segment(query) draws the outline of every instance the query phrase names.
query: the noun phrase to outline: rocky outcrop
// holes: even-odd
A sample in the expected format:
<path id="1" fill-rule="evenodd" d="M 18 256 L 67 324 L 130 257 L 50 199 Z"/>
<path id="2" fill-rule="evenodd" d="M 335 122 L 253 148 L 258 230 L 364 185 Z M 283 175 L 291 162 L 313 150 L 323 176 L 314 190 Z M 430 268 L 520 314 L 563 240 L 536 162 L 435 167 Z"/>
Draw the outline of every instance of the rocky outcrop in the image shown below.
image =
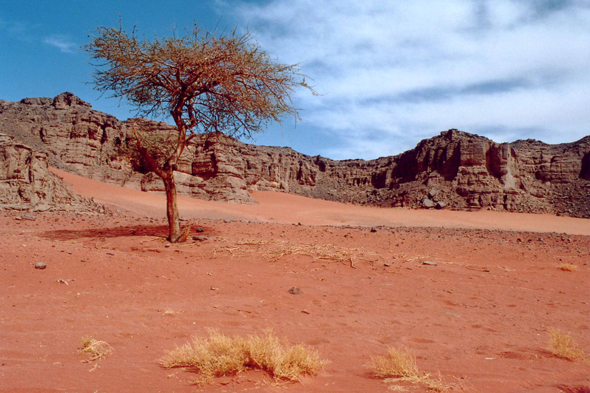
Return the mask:
<path id="1" fill-rule="evenodd" d="M 104 212 L 104 208 L 93 201 L 78 195 L 65 186 L 61 179 L 50 171 L 48 167 L 48 157 L 47 153 L 37 151 L 17 141 L 13 137 L 0 133 L 0 207 L 4 209 L 33 210 L 31 211 L 65 210 Z"/>
<path id="2" fill-rule="evenodd" d="M 252 190 L 272 190 L 332 200 L 389 207 L 473 209 L 489 209 L 522 212 L 545 212 L 590 218 L 590 136 L 573 143 L 553 145 L 531 140 L 500 144 L 486 138 L 452 129 L 433 138 L 421 141 L 416 148 L 399 155 L 371 160 L 352 160 L 336 161 L 318 156 L 312 157 L 298 153 L 289 148 L 268 147 L 245 144 L 220 133 L 199 136 L 185 151 L 175 173 L 179 193 L 205 199 L 250 203 L 255 203 L 248 192 Z M 163 184 L 158 177 L 145 171 L 140 162 L 127 153 L 135 143 L 131 126 L 146 136 L 157 130 L 175 131 L 170 125 L 141 119 L 133 119 L 123 122 L 111 116 L 91 109 L 90 105 L 69 92 L 53 98 L 28 98 L 16 103 L 0 101 L 0 130 L 47 152 L 52 165 L 90 178 L 146 191 L 163 191 Z"/>

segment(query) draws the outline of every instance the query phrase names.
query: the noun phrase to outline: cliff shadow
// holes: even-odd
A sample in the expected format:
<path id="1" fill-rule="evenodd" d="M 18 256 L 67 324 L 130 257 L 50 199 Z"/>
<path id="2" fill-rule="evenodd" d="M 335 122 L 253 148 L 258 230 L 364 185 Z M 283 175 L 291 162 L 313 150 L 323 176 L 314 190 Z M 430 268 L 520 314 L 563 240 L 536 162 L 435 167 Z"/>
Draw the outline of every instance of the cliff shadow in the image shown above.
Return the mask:
<path id="1" fill-rule="evenodd" d="M 590 180 L 590 152 L 586 152 L 582 159 L 582 161 L 581 170 L 579 176 L 579 178 L 586 180 Z"/>

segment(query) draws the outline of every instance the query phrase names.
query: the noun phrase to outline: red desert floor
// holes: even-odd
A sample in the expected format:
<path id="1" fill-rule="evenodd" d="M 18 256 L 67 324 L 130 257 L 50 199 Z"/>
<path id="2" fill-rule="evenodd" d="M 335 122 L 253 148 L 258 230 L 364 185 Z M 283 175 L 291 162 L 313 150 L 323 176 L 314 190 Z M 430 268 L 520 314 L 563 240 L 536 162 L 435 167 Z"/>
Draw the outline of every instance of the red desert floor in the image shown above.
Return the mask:
<path id="1" fill-rule="evenodd" d="M 0 212 L 0 310 L 0 392 L 387 392 L 391 385 L 373 377 L 366 365 L 372 355 L 386 354 L 388 347 L 411 349 L 416 355 L 419 369 L 440 377 L 461 392 L 590 392 L 590 365 L 581 360 L 573 362 L 555 357 L 547 350 L 550 326 L 569 333 L 586 352 L 590 353 L 590 220 L 540 215 L 488 212 L 419 211 L 362 207 L 308 199 L 279 193 L 255 192 L 259 205 L 226 204 L 179 198 L 183 225 L 202 226 L 207 240 L 168 245 L 165 240 L 164 196 L 120 188 L 56 171 L 77 191 L 111 207 L 111 214 L 102 216 L 70 213 L 38 213 L 34 222 L 21 218 L 21 212 Z M 204 388 L 192 384 L 194 369 L 163 369 L 158 362 L 166 351 L 188 341 L 192 335 L 205 336 L 209 327 L 229 335 L 247 335 L 269 329 L 292 344 L 303 343 L 331 362 L 315 378 L 303 377 L 302 382 L 276 387 L 264 372 L 253 371 L 216 379 Z M 101 360 L 84 364 L 85 356 L 77 352 L 85 335 L 109 342 L 115 352 Z M 411 392 L 427 391 L 425 386 L 400 384 Z M 575 264 L 577 269 L 571 272 L 559 270 L 560 263 Z M 36 261 L 48 264 L 45 270 L 34 269 Z M 301 288 L 302 295 L 289 294 L 291 287 Z"/>

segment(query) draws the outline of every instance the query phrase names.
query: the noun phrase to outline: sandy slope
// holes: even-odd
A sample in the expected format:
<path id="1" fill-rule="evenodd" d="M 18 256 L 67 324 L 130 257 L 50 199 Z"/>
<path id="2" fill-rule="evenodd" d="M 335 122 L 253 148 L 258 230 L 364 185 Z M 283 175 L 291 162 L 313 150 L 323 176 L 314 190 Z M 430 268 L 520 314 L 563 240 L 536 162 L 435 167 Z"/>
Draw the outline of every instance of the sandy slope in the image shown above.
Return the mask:
<path id="1" fill-rule="evenodd" d="M 554 232 L 572 234 L 590 235 L 590 220 L 541 214 L 518 214 L 488 211 L 472 212 L 461 212 L 446 210 L 425 210 L 391 209 L 360 206 L 307 198 L 283 193 L 258 191 L 251 194 L 260 203 L 256 205 L 245 205 L 203 201 L 183 196 L 179 196 L 179 209 L 183 218 L 214 218 L 251 220 L 286 223 L 301 223 L 307 225 L 416 226 L 420 227 L 475 228 L 543 232 Z M 123 188 L 87 179 L 58 170 L 52 170 L 69 183 L 77 193 L 89 197 L 93 197 L 96 201 L 137 214 L 152 217 L 165 217 L 165 196 L 161 194 L 148 193 Z"/>
<path id="2" fill-rule="evenodd" d="M 547 349 L 549 326 L 567 331 L 590 353 L 590 241 L 588 221 L 557 217 L 487 212 L 473 213 L 376 209 L 312 200 L 276 193 L 254 193 L 260 205 L 246 206 L 181 199 L 181 210 L 186 224 L 203 227 L 207 240 L 170 245 L 165 242 L 166 226 L 163 217 L 163 196 L 123 189 L 60 173 L 79 192 L 120 210 L 109 215 L 96 216 L 60 213 L 40 213 L 34 221 L 23 220 L 19 212 L 0 212 L 0 392 L 387 392 L 389 387 L 364 367 L 372 355 L 386 353 L 388 346 L 410 348 L 417 356 L 418 367 L 470 392 L 590 392 L 590 365 L 556 358 Z M 331 362 L 318 376 L 284 388 L 272 386 L 264 372 L 252 372 L 221 378 L 202 388 L 190 384 L 196 370 L 164 369 L 156 362 L 167 350 L 187 341 L 192 334 L 205 335 L 208 327 L 224 333 L 246 335 L 269 328 L 290 342 L 307 344 Z M 82 363 L 86 357 L 77 353 L 81 337 L 91 335 L 112 344 L 113 355 L 94 363 Z M 557 268 L 562 263 L 576 264 L 578 270 L 568 273 Z M 48 263 L 45 271 L 33 268 L 37 261 Z M 427 388 L 402 385 L 410 391 L 425 392 Z M 301 288 L 302 295 L 289 294 L 291 287 Z M 423 261 L 436 261 L 436 266 L 424 265 Z"/>

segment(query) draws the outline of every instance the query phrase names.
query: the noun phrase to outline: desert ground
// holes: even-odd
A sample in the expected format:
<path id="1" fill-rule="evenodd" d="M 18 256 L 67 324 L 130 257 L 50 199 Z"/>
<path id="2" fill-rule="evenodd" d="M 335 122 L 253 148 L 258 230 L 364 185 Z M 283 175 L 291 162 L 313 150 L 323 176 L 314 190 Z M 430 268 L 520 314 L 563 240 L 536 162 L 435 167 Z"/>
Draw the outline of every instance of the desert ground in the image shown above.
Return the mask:
<path id="1" fill-rule="evenodd" d="M 590 363 L 557 358 L 548 349 L 549 327 L 569 332 L 582 349 L 590 353 L 590 220 L 544 215 L 372 208 L 310 199 L 280 193 L 253 192 L 258 205 L 238 205 L 178 198 L 184 226 L 191 225 L 194 230 L 186 243 L 168 245 L 163 195 L 143 193 L 82 178 L 55 170 L 75 191 L 110 207 L 107 215 L 56 212 L 34 213 L 35 221 L 23 217 L 24 211 L 0 211 L 0 310 L 0 392 L 387 392 L 393 386 L 413 392 L 428 391 L 424 385 L 386 384 L 365 366 L 373 355 L 385 354 L 389 347 L 410 349 L 416 356 L 418 369 L 439 377 L 457 392 L 590 392 Z M 205 337 L 210 327 L 224 334 L 245 336 L 268 329 L 291 344 L 304 344 L 331 362 L 315 377 L 303 377 L 300 382 L 278 386 L 262 371 L 252 371 L 215 379 L 207 386 L 194 385 L 195 369 L 165 369 L 157 362 L 165 353 L 196 335 Z M 91 336 L 110 343 L 113 353 L 95 362 L 79 352 L 82 338 Z M 573 271 L 559 270 L 563 263 L 577 266 Z M 34 269 L 37 262 L 46 263 L 46 269 Z M 300 294 L 289 293 L 290 288 L 299 288 Z"/>

